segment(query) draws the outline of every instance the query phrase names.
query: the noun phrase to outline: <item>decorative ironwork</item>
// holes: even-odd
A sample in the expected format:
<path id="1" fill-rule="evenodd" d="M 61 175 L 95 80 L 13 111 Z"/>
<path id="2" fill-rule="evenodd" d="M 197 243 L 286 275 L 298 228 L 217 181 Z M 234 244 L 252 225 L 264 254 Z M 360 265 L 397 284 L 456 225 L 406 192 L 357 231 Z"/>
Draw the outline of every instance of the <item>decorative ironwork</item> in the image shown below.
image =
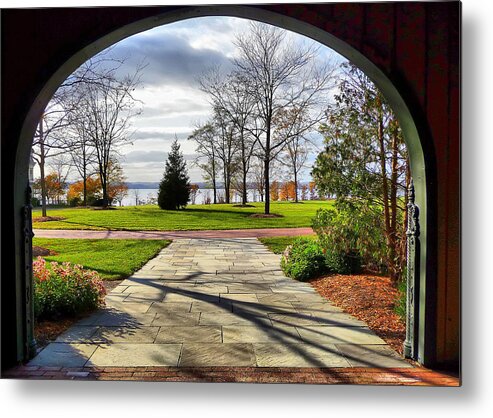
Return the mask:
<path id="1" fill-rule="evenodd" d="M 23 233 L 24 255 L 24 267 L 25 301 L 26 304 L 25 309 L 26 316 L 25 325 L 26 343 L 25 350 L 29 357 L 31 357 L 35 354 L 36 348 L 36 343 L 33 330 L 34 315 L 33 292 L 33 279 L 32 260 L 33 256 L 32 245 L 32 239 L 34 235 L 32 228 L 32 208 L 31 204 L 32 194 L 32 188 L 28 185 L 26 192 L 26 200 L 23 209 Z"/>
<path id="2" fill-rule="evenodd" d="M 408 211 L 407 218 L 407 229 L 406 233 L 407 239 L 407 306 L 406 329 L 406 339 L 404 343 L 404 354 L 406 358 L 414 359 L 416 354 L 417 330 L 417 314 L 415 301 L 419 285 L 419 273 L 420 269 L 419 264 L 420 245 L 419 238 L 420 233 L 419 218 L 419 208 L 415 203 L 415 190 L 412 180 L 408 189 L 408 200 L 407 207 Z"/>

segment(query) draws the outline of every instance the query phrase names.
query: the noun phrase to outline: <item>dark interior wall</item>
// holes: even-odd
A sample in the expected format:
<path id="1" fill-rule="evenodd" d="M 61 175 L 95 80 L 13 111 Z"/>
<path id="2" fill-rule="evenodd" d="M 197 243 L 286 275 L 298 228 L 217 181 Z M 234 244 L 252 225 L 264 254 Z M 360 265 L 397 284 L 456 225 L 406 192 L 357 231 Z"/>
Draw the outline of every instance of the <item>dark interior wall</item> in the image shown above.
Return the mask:
<path id="1" fill-rule="evenodd" d="M 394 84 L 406 101 L 418 126 L 427 167 L 428 236 L 427 241 L 428 256 L 426 268 L 433 285 L 426 294 L 431 314 L 432 351 L 429 355 L 433 362 L 457 365 L 459 356 L 460 217 L 459 191 L 460 181 L 460 95 L 460 3 L 452 2 L 395 3 L 290 4 L 246 7 L 264 9 L 300 20 L 325 30 L 358 50 L 380 68 Z M 75 53 L 105 35 L 135 21 L 173 10 L 178 7 L 165 7 L 1 10 L 2 58 L 2 127 L 1 186 L 2 208 L 2 265 L 1 286 L 2 308 L 2 368 L 16 362 L 19 343 L 23 340 L 14 321 L 22 310 L 18 303 L 22 287 L 14 280 L 23 266 L 20 258 L 7 253 L 19 247 L 14 214 L 20 210 L 22 196 L 14 197 L 16 155 L 28 156 L 26 145 L 19 142 L 22 125 L 39 92 L 56 70 Z"/>

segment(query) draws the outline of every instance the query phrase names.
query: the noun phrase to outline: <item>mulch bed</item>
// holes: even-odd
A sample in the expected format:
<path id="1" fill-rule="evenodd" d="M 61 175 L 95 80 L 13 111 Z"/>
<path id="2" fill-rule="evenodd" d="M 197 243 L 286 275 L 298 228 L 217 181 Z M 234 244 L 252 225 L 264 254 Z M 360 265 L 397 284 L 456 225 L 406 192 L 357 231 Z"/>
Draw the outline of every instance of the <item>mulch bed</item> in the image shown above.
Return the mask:
<path id="1" fill-rule="evenodd" d="M 50 249 L 39 246 L 34 246 L 32 247 L 33 251 L 33 257 L 44 256 L 55 255 L 59 254 L 57 252 Z"/>
<path id="2" fill-rule="evenodd" d="M 107 292 L 108 293 L 114 289 L 116 287 L 123 281 L 121 280 L 103 280 L 103 282 Z"/>
<path id="3" fill-rule="evenodd" d="M 42 217 L 33 217 L 32 220 L 34 222 L 45 222 L 54 221 L 58 221 L 66 219 L 65 217 L 60 217 L 44 216 L 46 217 L 40 216 Z"/>
<path id="4" fill-rule="evenodd" d="M 72 318 L 66 318 L 55 320 L 46 320 L 36 323 L 34 329 L 34 334 L 38 348 L 41 348 L 45 346 L 56 339 L 58 336 L 64 332 L 71 326 L 81 318 L 79 317 Z"/>
<path id="5" fill-rule="evenodd" d="M 93 206 L 95 207 L 90 207 L 91 210 L 104 210 L 102 211 L 109 210 L 115 210 L 118 208 L 110 206 L 105 207 Z"/>
<path id="6" fill-rule="evenodd" d="M 394 312 L 394 306 L 400 294 L 388 277 L 369 275 L 331 275 L 312 280 L 311 284 L 322 296 L 328 299 L 346 312 L 367 323 L 370 328 L 398 353 L 402 354 L 406 331 L 405 326 L 405 321 Z"/>
<path id="7" fill-rule="evenodd" d="M 276 214 L 270 214 L 256 213 L 258 214 L 253 214 L 248 217 L 253 218 L 282 218 L 283 216 L 284 215 Z"/>

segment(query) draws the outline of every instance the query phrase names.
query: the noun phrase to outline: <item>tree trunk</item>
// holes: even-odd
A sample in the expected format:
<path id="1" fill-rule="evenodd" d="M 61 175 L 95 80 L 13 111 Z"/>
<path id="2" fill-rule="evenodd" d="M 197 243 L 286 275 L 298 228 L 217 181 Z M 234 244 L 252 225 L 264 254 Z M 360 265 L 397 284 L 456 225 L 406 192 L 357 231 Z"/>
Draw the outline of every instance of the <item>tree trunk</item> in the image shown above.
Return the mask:
<path id="1" fill-rule="evenodd" d="M 272 107 L 272 103 L 270 103 L 268 116 L 266 122 L 267 122 L 266 131 L 265 153 L 264 160 L 264 171 L 265 191 L 265 195 L 264 214 L 270 214 L 270 168 L 270 163 L 271 151 L 270 147 L 271 133 Z"/>
<path id="2" fill-rule="evenodd" d="M 212 148 L 212 173 L 213 193 L 213 204 L 217 204 L 217 196 L 216 177 L 216 168 L 215 157 L 214 148 Z"/>
<path id="3" fill-rule="evenodd" d="M 109 201 L 107 193 L 107 187 L 106 183 L 102 185 L 103 195 L 103 207 L 106 208 L 108 207 L 109 203 Z"/>
<path id="4" fill-rule="evenodd" d="M 245 169 L 243 172 L 243 177 L 242 181 L 243 185 L 242 196 L 242 204 L 245 205 L 246 205 L 248 201 L 247 192 L 247 175 Z"/>
<path id="5" fill-rule="evenodd" d="M 390 225 L 390 237 L 391 253 L 395 261 L 395 270 L 396 280 L 400 279 L 401 271 L 403 266 L 400 257 L 397 239 L 397 192 L 398 170 L 398 143 L 397 132 L 394 132 L 392 136 L 392 149 L 391 172 L 390 197 L 390 210 L 391 214 Z"/>
<path id="6" fill-rule="evenodd" d="M 223 171 L 224 184 L 225 194 L 225 203 L 228 204 L 230 203 L 230 188 L 227 170 L 226 166 Z"/>
<path id="7" fill-rule="evenodd" d="M 297 176 L 297 172 L 295 169 L 294 174 L 294 179 L 295 203 L 298 203 L 298 185 Z"/>
<path id="8" fill-rule="evenodd" d="M 85 143 L 82 148 L 83 156 L 83 162 L 82 160 L 83 166 L 83 206 L 87 206 L 87 169 L 86 158 Z"/>
<path id="9" fill-rule="evenodd" d="M 242 183 L 243 187 L 242 194 L 242 205 L 246 205 L 248 200 L 247 193 L 247 163 L 245 153 L 245 146 L 244 133 L 242 129 L 241 133 L 242 155 Z"/>
<path id="10" fill-rule="evenodd" d="M 395 248 L 392 241 L 392 235 L 390 219 L 389 196 L 389 191 L 386 167 L 385 147 L 384 138 L 383 116 L 380 111 L 378 121 L 378 136 L 380 160 L 380 167 L 382 179 L 382 198 L 384 205 L 384 211 L 385 233 L 386 241 L 389 251 L 389 256 L 387 262 L 391 279 L 395 282 L 396 278 L 395 259 Z"/>
<path id="11" fill-rule="evenodd" d="M 269 168 L 270 162 L 269 158 L 266 158 L 264 162 L 264 175 L 265 189 L 264 187 L 265 192 L 265 196 L 264 213 L 266 214 L 270 214 L 270 190 Z"/>
<path id="12" fill-rule="evenodd" d="M 217 204 L 217 194 L 216 181 L 214 176 L 213 181 L 213 204 Z"/>
<path id="13" fill-rule="evenodd" d="M 107 172 L 104 171 L 103 167 L 100 167 L 100 178 L 102 190 L 102 204 L 104 208 L 108 207 L 108 203 L 107 186 Z"/>
<path id="14" fill-rule="evenodd" d="M 42 212 L 42 216 L 45 217 L 47 216 L 46 190 L 45 175 L 45 158 L 44 141 L 43 120 L 41 117 L 40 126 L 40 139 L 39 143 L 40 147 L 40 157 L 39 161 L 40 171 L 41 198 Z"/>

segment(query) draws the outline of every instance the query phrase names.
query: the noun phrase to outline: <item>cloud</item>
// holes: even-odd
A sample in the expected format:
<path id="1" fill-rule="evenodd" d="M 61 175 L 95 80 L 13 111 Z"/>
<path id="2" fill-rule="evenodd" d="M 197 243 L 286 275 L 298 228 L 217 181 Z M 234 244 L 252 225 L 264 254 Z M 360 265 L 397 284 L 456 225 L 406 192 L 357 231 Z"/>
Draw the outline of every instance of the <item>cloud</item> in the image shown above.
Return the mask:
<path id="1" fill-rule="evenodd" d="M 125 164 L 134 163 L 163 162 L 167 159 L 166 158 L 168 153 L 163 151 L 153 150 L 149 151 L 141 150 L 135 150 L 137 151 L 132 151 L 125 154 L 124 158 Z"/>
<path id="2" fill-rule="evenodd" d="M 128 152 L 124 155 L 123 160 L 124 164 L 154 163 L 159 163 L 162 168 L 168 156 L 168 152 L 160 150 L 137 150 Z M 196 154 L 183 154 L 185 161 L 192 161 L 196 158 Z M 148 167 L 157 167 L 153 164 Z"/>
<path id="3" fill-rule="evenodd" d="M 185 115 L 210 112 L 211 106 L 207 103 L 202 103 L 196 100 L 188 98 L 181 98 L 171 101 L 165 102 L 158 106 L 144 106 L 142 113 L 140 116 L 141 119 L 169 116 Z"/>
<path id="4" fill-rule="evenodd" d="M 148 140 L 159 140 L 165 143 L 171 143 L 175 138 L 175 134 L 178 140 L 185 140 L 191 134 L 192 130 L 188 127 L 186 132 L 176 132 L 176 133 L 168 131 L 168 132 L 157 130 L 153 130 L 137 129 L 133 135 L 132 138 L 133 141 Z"/>
<path id="5" fill-rule="evenodd" d="M 162 31 L 158 35 L 148 34 L 136 35 L 116 44 L 113 48 L 111 54 L 119 58 L 126 58 L 126 64 L 119 70 L 123 73 L 132 72 L 138 63 L 145 62 L 148 66 L 143 70 L 141 79 L 144 85 L 179 84 L 187 86 L 193 85 L 197 87 L 197 80 L 203 72 L 214 66 L 219 66 L 226 69 L 231 68 L 231 62 L 223 52 L 205 47 L 195 48 L 191 45 L 189 40 L 185 37 L 176 33 Z"/>

